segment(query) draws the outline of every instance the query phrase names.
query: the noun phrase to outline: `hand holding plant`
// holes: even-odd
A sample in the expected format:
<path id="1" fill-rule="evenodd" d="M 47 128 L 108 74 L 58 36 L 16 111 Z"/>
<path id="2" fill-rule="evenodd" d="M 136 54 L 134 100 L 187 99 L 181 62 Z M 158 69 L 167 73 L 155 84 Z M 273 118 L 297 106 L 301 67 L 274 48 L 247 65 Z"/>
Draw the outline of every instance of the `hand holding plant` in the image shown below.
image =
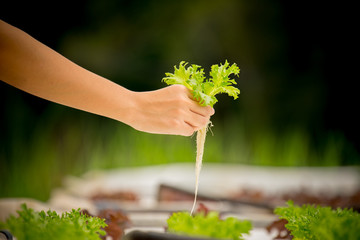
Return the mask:
<path id="1" fill-rule="evenodd" d="M 188 137 L 208 123 L 210 116 L 215 113 L 212 107 L 201 106 L 193 98 L 191 91 L 182 85 L 174 85 L 157 90 L 145 92 L 133 92 L 135 96 L 133 99 L 135 99 L 134 103 L 130 110 L 131 122 L 131 126 L 138 130 L 153 133 L 182 135 Z"/>

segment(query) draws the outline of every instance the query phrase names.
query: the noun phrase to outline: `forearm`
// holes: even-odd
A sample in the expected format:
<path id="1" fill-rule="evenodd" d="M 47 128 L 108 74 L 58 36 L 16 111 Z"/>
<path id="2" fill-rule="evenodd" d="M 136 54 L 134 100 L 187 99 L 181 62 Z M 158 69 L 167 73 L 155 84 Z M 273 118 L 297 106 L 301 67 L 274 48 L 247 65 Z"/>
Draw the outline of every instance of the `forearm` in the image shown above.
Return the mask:
<path id="1" fill-rule="evenodd" d="M 130 99 L 134 93 L 77 65 L 41 43 L 22 31 L 5 23 L 0 20 L 0 79 L 16 87 L 39 97 L 68 106 L 111 118 L 124 122 L 128 124 L 127 116 L 128 110 L 132 108 Z"/>

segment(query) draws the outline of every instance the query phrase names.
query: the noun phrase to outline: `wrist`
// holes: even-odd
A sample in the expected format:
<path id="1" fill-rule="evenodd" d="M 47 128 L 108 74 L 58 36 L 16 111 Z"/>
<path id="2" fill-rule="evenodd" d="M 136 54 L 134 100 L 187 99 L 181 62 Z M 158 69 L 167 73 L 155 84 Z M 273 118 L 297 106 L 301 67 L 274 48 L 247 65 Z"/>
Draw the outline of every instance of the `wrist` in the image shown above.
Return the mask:
<path id="1" fill-rule="evenodd" d="M 137 117 L 138 107 L 140 105 L 141 97 L 139 92 L 135 92 L 127 89 L 123 89 L 122 93 L 118 94 L 119 98 L 116 100 L 118 107 L 117 105 L 115 120 L 119 121 L 132 127 L 134 127 L 134 123 Z"/>

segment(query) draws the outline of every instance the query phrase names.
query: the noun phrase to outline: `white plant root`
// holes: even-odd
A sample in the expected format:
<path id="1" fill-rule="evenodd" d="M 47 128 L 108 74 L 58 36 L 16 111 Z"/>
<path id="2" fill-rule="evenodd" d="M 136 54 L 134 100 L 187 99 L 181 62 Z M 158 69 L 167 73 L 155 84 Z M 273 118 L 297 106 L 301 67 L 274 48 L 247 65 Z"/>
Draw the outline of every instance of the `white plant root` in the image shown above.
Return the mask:
<path id="1" fill-rule="evenodd" d="M 212 126 L 211 121 L 209 121 L 207 125 L 201 129 L 197 131 L 196 143 L 197 147 L 196 159 L 195 176 L 196 174 L 195 187 L 195 192 L 193 205 L 190 213 L 192 216 L 196 205 L 198 189 L 200 172 L 201 171 L 204 148 L 207 130 Z"/>

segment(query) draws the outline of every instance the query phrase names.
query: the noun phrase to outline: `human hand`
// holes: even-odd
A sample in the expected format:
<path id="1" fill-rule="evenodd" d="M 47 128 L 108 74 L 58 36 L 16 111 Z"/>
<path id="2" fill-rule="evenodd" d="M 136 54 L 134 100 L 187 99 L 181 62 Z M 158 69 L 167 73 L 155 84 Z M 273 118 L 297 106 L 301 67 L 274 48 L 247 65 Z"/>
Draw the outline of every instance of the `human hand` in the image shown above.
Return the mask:
<path id="1" fill-rule="evenodd" d="M 146 92 L 133 92 L 134 96 L 134 103 L 131 109 L 131 113 L 127 114 L 129 118 L 127 124 L 140 131 L 161 134 L 170 134 L 188 136 L 192 135 L 196 131 L 204 127 L 208 123 L 210 116 L 214 114 L 214 109 L 208 106 L 204 107 L 194 100 L 191 91 L 184 86 L 180 85 L 173 85 L 158 90 Z"/>

